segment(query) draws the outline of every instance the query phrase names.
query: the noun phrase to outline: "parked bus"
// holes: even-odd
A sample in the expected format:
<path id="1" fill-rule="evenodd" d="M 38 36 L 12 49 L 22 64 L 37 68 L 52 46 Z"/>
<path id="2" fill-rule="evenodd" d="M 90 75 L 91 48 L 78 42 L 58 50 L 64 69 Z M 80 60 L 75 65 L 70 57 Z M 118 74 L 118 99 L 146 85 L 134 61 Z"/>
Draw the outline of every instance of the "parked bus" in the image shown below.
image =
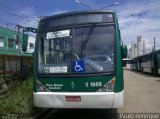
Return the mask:
<path id="1" fill-rule="evenodd" d="M 121 45 L 120 32 L 116 15 L 115 11 L 100 10 L 96 11 L 92 10 L 90 11 L 81 11 L 65 13 L 60 14 L 41 19 L 39 25 L 37 32 L 36 44 L 36 48 L 34 54 L 34 74 L 33 85 L 34 89 L 33 91 L 34 105 L 38 107 L 57 108 L 118 108 L 123 106 L 123 97 L 124 89 L 123 82 L 122 59 L 124 57 L 126 57 L 127 51 L 127 46 Z"/>
<path id="2" fill-rule="evenodd" d="M 122 65 L 123 63 L 123 68 L 130 69 L 131 69 L 131 62 L 133 62 L 129 59 L 125 58 L 126 59 L 123 59 Z"/>
<path id="3" fill-rule="evenodd" d="M 154 75 L 160 75 L 160 50 L 156 50 L 158 51 L 154 51 L 150 53 L 140 56 L 134 58 L 132 64 L 132 66 L 131 66 L 133 70 L 135 70 L 143 72 L 150 73 Z"/>

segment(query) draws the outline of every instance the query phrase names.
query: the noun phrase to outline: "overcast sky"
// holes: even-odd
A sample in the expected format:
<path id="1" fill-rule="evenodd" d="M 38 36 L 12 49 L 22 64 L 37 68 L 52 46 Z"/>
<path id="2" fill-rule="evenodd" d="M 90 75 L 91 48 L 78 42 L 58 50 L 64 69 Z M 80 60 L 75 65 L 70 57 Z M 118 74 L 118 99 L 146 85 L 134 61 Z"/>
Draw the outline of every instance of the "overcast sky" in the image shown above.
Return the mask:
<path id="1" fill-rule="evenodd" d="M 119 4 L 114 6 L 106 7 L 106 9 L 115 10 L 117 13 L 118 18 L 121 32 L 121 37 L 124 43 L 130 46 L 132 42 L 136 42 L 137 35 L 141 35 L 144 40 L 146 41 L 148 49 L 152 47 L 153 45 L 153 39 L 155 36 L 156 40 L 156 49 L 160 49 L 160 0 L 78 0 L 94 9 L 99 9 L 105 6 L 108 6 L 115 3 L 115 2 L 119 2 Z M 24 26 L 28 26 L 37 27 L 37 21 L 39 20 L 38 16 L 45 16 L 52 15 L 65 12 L 81 10 L 87 10 L 88 8 L 77 3 L 73 0 L 0 0 L 0 26 L 6 27 L 7 25 L 5 24 L 10 23 L 8 28 L 12 27 L 13 28 L 15 24 L 19 24 Z"/>

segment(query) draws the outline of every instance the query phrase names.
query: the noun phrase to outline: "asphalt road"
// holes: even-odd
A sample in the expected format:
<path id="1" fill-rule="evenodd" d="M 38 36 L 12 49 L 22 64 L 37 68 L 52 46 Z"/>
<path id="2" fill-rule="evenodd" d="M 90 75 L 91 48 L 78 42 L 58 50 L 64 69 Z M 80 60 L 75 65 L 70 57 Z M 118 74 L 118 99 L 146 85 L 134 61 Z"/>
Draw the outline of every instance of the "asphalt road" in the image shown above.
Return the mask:
<path id="1" fill-rule="evenodd" d="M 107 118 L 111 119 L 115 119 L 119 118 L 119 114 L 122 113 L 160 113 L 160 77 L 153 77 L 152 75 L 140 73 L 141 72 L 136 72 L 128 70 L 124 70 L 124 78 L 125 88 L 124 103 L 124 107 L 120 109 L 74 109 L 52 109 L 44 116 L 40 119 L 107 119 Z"/>

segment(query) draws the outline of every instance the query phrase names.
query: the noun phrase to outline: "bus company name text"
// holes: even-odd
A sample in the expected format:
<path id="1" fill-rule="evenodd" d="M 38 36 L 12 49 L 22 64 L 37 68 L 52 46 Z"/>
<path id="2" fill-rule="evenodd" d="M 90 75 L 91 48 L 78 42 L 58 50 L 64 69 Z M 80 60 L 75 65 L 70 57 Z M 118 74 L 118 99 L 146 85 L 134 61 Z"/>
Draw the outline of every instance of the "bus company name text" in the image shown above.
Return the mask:
<path id="1" fill-rule="evenodd" d="M 47 87 L 51 90 L 61 90 L 63 86 L 63 84 L 46 84 L 46 88 Z"/>

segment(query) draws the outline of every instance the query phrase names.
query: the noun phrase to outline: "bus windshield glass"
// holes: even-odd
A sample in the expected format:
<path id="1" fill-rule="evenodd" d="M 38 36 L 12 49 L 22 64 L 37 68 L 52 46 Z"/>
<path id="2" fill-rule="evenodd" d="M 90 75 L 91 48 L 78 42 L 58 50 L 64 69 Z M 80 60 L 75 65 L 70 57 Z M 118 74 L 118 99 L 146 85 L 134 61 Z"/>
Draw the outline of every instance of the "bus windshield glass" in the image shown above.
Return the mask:
<path id="1" fill-rule="evenodd" d="M 39 33 L 38 36 L 38 69 L 38 73 L 41 74 L 63 74 L 84 73 L 94 73 L 111 72 L 115 70 L 114 65 L 115 65 L 114 60 L 115 54 L 114 56 L 115 45 L 114 47 L 115 42 L 114 33 L 114 26 L 110 25 L 104 25 L 102 26 L 93 24 L 88 26 L 82 27 L 78 27 L 61 29 L 48 31 Z"/>

